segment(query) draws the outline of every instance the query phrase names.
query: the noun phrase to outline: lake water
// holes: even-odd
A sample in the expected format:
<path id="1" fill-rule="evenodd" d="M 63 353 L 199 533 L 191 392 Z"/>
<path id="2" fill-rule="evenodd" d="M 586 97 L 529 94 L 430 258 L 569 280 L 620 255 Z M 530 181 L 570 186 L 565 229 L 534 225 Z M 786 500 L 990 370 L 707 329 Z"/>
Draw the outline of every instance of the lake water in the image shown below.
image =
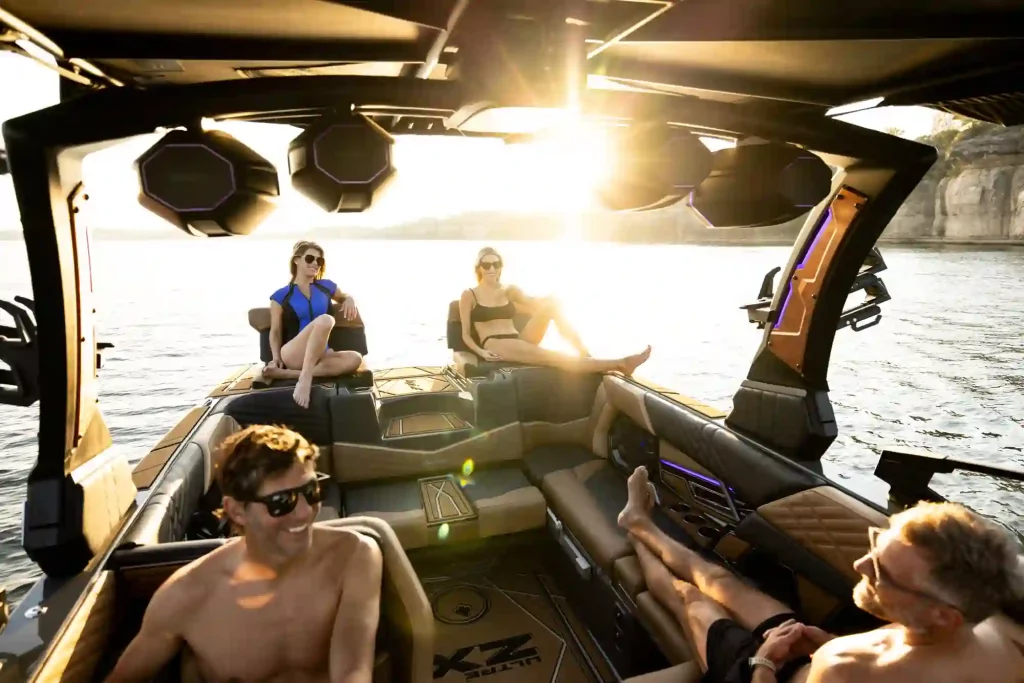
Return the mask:
<path id="1" fill-rule="evenodd" d="M 1024 250 L 986 251 L 882 248 L 889 267 L 882 275 L 894 299 L 883 306 L 882 324 L 858 334 L 846 329 L 836 336 L 829 379 L 840 435 L 825 459 L 843 471 L 870 474 L 880 447 L 889 444 L 919 447 L 999 465 L 1024 465 Z M 249 239 L 100 241 L 95 244 L 98 338 L 116 345 L 104 354 L 101 384 L 103 412 L 116 443 L 134 463 L 231 369 L 258 359 L 257 334 L 247 326 L 246 310 L 264 304 L 272 291 L 286 282 L 291 240 Z M 764 272 L 785 262 L 789 248 L 603 244 L 563 242 L 497 244 L 507 262 L 504 278 L 533 293 L 557 293 L 594 355 L 631 353 L 650 343 L 655 352 L 639 374 L 726 410 L 762 336 L 738 307 L 755 299 Z M 325 243 L 329 276 L 356 297 L 366 324 L 371 366 L 446 364 L 445 325 L 448 303 L 473 282 L 472 263 L 480 242 L 338 241 Z M 0 407 L 0 580 L 17 598 L 38 575 L 19 547 L 24 480 L 36 455 L 37 408 Z M 975 475 L 939 476 L 936 488 L 1022 533 L 1022 487 Z M 31 293 L 23 243 L 0 240 L 0 297 Z M 545 343 L 557 348 L 564 343 L 556 338 Z"/>

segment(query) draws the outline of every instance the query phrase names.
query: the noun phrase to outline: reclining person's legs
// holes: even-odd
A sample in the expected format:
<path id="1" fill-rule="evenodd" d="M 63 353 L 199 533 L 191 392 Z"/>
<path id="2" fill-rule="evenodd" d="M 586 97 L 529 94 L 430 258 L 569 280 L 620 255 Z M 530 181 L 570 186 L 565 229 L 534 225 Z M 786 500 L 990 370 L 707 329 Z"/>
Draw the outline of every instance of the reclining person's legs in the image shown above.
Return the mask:
<path id="1" fill-rule="evenodd" d="M 703 593 L 694 585 L 673 576 L 667 567 L 636 537 L 631 536 L 630 541 L 636 551 L 647 587 L 662 606 L 669 610 L 686 631 L 691 641 L 695 645 L 702 669 L 706 671 L 708 667 L 707 647 L 709 630 L 714 623 L 722 619 L 729 619 L 729 615 L 721 605 Z"/>
<path id="2" fill-rule="evenodd" d="M 709 561 L 673 539 L 655 525 L 649 514 L 654 502 L 646 468 L 638 467 L 630 477 L 628 483 L 628 502 L 618 518 L 619 525 L 628 531 L 653 553 L 673 574 L 696 587 L 699 591 L 728 610 L 740 625 L 747 629 L 754 629 L 772 617 L 793 612 L 789 607 L 749 585 L 727 568 Z"/>
<path id="3" fill-rule="evenodd" d="M 501 359 L 518 363 L 533 364 L 553 367 L 573 372 L 588 373 L 621 372 L 628 377 L 643 363 L 649 358 L 651 350 L 649 346 L 641 353 L 616 359 L 599 359 L 579 357 L 539 347 L 521 339 L 501 339 L 493 337 L 484 341 L 484 349 L 497 353 Z"/>

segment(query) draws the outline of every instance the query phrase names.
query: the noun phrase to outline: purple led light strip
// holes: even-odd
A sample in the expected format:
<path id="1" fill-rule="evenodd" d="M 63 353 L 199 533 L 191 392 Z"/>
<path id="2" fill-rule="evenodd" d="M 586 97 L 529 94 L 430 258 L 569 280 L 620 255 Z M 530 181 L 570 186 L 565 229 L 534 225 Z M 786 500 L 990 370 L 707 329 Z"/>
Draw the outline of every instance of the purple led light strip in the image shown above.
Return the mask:
<path id="1" fill-rule="evenodd" d="M 722 482 L 684 467 L 673 462 L 662 459 L 660 461 L 662 465 L 674 470 L 690 475 L 696 478 L 718 487 L 722 487 Z M 727 487 L 731 493 L 735 493 L 734 489 L 731 487 Z"/>

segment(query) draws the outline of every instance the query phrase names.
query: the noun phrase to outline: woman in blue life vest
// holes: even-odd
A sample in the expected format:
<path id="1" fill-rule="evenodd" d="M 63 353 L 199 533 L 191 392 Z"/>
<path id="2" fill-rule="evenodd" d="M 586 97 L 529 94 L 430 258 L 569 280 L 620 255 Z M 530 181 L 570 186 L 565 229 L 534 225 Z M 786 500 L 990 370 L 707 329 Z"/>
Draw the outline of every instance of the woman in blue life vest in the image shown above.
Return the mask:
<path id="1" fill-rule="evenodd" d="M 300 241 L 294 245 L 290 262 L 291 282 L 271 295 L 270 308 L 271 314 L 270 343 L 272 359 L 263 370 L 264 376 L 270 378 L 297 378 L 293 396 L 298 405 L 308 408 L 313 377 L 335 376 L 354 371 L 361 365 L 362 356 L 356 351 L 334 351 L 329 348 L 328 341 L 336 322 L 334 315 L 335 301 L 340 305 L 339 311 L 345 320 L 355 320 L 358 314 L 354 299 L 340 290 L 336 283 L 323 277 L 325 269 L 324 251 L 318 244 L 308 241 Z"/>

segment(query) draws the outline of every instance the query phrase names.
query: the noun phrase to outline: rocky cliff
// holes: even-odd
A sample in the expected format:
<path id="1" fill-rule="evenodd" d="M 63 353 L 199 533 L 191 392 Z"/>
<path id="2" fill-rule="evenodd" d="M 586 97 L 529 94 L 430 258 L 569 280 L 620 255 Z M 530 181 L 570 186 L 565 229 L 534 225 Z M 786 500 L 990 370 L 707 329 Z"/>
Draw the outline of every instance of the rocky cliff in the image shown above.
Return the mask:
<path id="1" fill-rule="evenodd" d="M 980 242 L 1019 241 L 1024 244 L 1024 127 L 1004 128 L 977 124 L 954 135 L 938 135 L 933 139 L 924 141 L 935 145 L 939 151 L 939 159 L 897 213 L 883 235 L 883 239 L 906 241 Z"/>

